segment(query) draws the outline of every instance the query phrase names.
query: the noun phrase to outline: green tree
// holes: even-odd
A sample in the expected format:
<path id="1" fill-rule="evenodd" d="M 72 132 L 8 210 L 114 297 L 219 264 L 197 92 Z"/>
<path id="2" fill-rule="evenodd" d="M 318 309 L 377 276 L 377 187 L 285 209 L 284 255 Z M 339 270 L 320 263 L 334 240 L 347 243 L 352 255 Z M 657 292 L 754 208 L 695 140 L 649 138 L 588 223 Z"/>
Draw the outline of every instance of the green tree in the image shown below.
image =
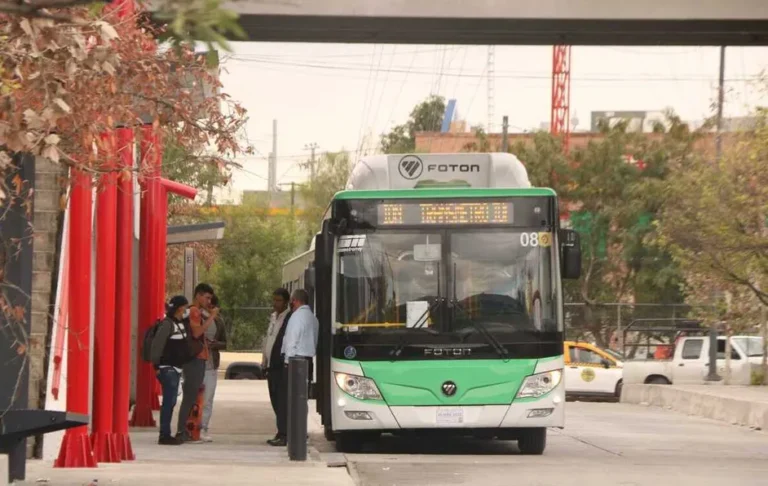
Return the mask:
<path id="1" fill-rule="evenodd" d="M 282 264 L 296 254 L 299 248 L 301 234 L 295 219 L 291 217 L 270 216 L 265 206 L 254 204 L 245 204 L 224 209 L 219 212 L 219 218 L 226 222 L 225 238 L 218 244 L 216 260 L 206 278 L 211 282 L 220 298 L 225 317 L 229 319 L 232 349 L 256 349 L 266 329 L 269 312 L 244 309 L 256 307 L 267 307 L 271 305 L 271 293 L 282 284 Z"/>
<path id="2" fill-rule="evenodd" d="M 316 160 L 314 170 L 310 167 L 311 161 L 303 164 L 304 168 L 310 168 L 314 178 L 299 186 L 299 193 L 305 206 L 301 218 L 305 227 L 305 237 L 307 241 L 318 232 L 324 215 L 334 195 L 344 189 L 352 168 L 349 153 L 345 151 L 324 153 Z"/>
<path id="3" fill-rule="evenodd" d="M 213 192 L 215 188 L 224 186 L 229 182 L 231 175 L 230 164 L 220 157 L 209 154 L 202 150 L 196 150 L 175 142 L 171 139 L 164 144 L 163 161 L 163 176 L 169 179 L 197 188 L 207 206 L 213 205 Z M 182 198 L 175 196 L 171 196 L 173 202 L 180 202 Z"/>
<path id="4" fill-rule="evenodd" d="M 663 182 L 670 172 L 670 166 L 686 160 L 692 152 L 695 138 L 674 114 L 669 113 L 671 129 L 666 133 L 652 137 L 626 132 L 626 124 L 604 129 L 603 138 L 567 155 L 563 153 L 561 141 L 547 132 L 536 133 L 531 140 L 515 144 L 510 149 L 526 166 L 530 180 L 535 187 L 551 187 L 559 194 L 561 207 L 570 209 L 572 226 L 581 234 L 584 276 L 578 281 L 566 283 L 566 302 L 584 304 L 571 314 L 572 332 L 578 337 L 590 338 L 604 346 L 609 344 L 617 323 L 616 309 L 604 307 L 604 303 L 680 303 L 684 297 L 681 291 L 682 278 L 679 269 L 666 249 L 648 240 L 654 229 L 653 223 L 663 206 L 664 196 Z M 477 141 L 464 147 L 469 151 L 488 150 L 489 144 L 484 133 L 478 132 Z"/>
<path id="5" fill-rule="evenodd" d="M 687 278 L 690 297 L 695 302 L 712 304 L 710 318 L 727 320 L 736 330 L 749 328 L 761 321 L 768 305 L 768 250 L 766 220 L 768 216 L 768 111 L 759 108 L 754 115 L 757 121 L 756 127 L 748 132 L 730 136 L 720 161 L 706 156 L 688 160 L 664 187 L 669 195 L 669 202 L 664 208 L 658 227 L 660 238 L 672 251 L 676 261 L 681 264 Z"/>
<path id="6" fill-rule="evenodd" d="M 680 290 L 682 279 L 679 270 L 665 250 L 649 241 L 656 220 L 665 202 L 663 186 L 672 165 L 692 152 L 694 138 L 674 120 L 672 130 L 657 140 L 641 134 L 627 133 L 625 122 L 606 131 L 602 140 L 591 142 L 585 149 L 572 152 L 573 165 L 570 171 L 568 198 L 577 204 L 571 214 L 571 224 L 581 234 L 584 276 L 574 285 L 569 285 L 567 293 L 572 301 L 584 303 L 584 330 L 602 346 L 609 345 L 616 323 L 616 315 L 601 308 L 601 303 L 639 303 L 672 304 L 682 302 L 684 297 Z"/>
<path id="7" fill-rule="evenodd" d="M 440 131 L 446 107 L 445 99 L 440 96 L 430 95 L 426 100 L 414 107 L 407 122 L 403 124 L 395 126 L 389 133 L 382 135 L 380 143 L 382 152 L 387 154 L 406 153 L 413 153 L 415 150 L 415 134 L 420 131 L 435 132 Z"/>
<path id="8" fill-rule="evenodd" d="M 158 37 L 176 47 L 197 41 L 206 45 L 211 53 L 218 47 L 231 52 L 226 35 L 245 40 L 246 35 L 238 21 L 239 15 L 231 10 L 223 7 L 224 0 L 157 0 L 151 3 L 154 8 L 151 16 L 153 21 L 165 26 Z M 74 19 L 67 10 L 87 5 L 93 14 L 98 15 L 102 13 L 106 2 L 82 0 L 36 0 L 32 2 L 8 1 L 0 3 L 0 13 L 65 22 L 70 22 Z"/>

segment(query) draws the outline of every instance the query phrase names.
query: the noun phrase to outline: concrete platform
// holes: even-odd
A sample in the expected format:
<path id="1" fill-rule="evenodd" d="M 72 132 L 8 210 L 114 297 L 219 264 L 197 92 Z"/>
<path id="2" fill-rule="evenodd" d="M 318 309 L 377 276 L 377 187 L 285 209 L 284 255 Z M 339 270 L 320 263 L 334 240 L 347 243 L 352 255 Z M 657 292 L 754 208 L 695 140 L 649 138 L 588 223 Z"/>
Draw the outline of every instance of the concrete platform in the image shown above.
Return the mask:
<path id="1" fill-rule="evenodd" d="M 250 485 L 262 483 L 277 485 L 307 485 L 350 486 L 354 484 L 345 467 L 329 467 L 315 447 L 310 444 L 308 460 L 303 463 L 290 461 L 285 447 L 276 448 L 265 444 L 275 433 L 274 416 L 269 402 L 266 381 L 245 381 L 219 380 L 210 430 L 215 442 L 204 444 L 187 444 L 180 446 L 157 446 L 158 433 L 156 429 L 134 429 L 130 433 L 137 460 L 118 464 L 100 464 L 96 469 L 53 469 L 51 461 L 28 461 L 27 481 L 13 484 L 89 485 L 105 484 L 126 485 L 169 484 L 198 485 Z M 309 432 L 313 437 L 322 436 L 322 428 L 314 411 L 314 403 L 310 402 Z M 172 428 L 175 432 L 175 419 Z"/>
<path id="2" fill-rule="evenodd" d="M 673 410 L 691 415 L 720 421 L 735 425 L 739 425 L 758 430 L 768 430 L 768 387 L 757 387 L 714 385 L 690 385 L 686 386 L 633 384 L 623 386 L 621 402 L 625 403 L 655 406 Z"/>

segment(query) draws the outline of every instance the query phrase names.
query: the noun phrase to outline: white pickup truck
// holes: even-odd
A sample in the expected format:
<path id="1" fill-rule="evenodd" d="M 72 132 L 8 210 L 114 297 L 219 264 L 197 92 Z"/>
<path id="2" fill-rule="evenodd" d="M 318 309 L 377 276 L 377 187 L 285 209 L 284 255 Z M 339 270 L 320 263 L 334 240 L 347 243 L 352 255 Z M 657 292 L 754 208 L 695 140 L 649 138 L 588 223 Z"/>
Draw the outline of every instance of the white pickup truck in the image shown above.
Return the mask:
<path id="1" fill-rule="evenodd" d="M 709 336 L 704 336 L 682 337 L 676 344 L 672 360 L 628 360 L 623 363 L 623 380 L 625 384 L 702 384 L 709 371 Z M 749 385 L 752 369 L 760 365 L 763 353 L 763 338 L 751 336 L 731 336 L 732 351 L 730 369 L 731 367 L 731 384 Z M 726 362 L 725 355 L 726 337 L 718 337 L 718 348 L 717 371 L 720 376 L 724 375 Z"/>

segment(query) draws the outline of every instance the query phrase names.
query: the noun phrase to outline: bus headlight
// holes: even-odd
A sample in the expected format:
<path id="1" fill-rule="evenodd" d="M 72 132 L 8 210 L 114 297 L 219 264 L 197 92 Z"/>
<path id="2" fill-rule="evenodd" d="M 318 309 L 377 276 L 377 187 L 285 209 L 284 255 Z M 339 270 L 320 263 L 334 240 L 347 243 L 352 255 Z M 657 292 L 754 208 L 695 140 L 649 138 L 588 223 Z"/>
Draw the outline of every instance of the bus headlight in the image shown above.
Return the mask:
<path id="1" fill-rule="evenodd" d="M 562 370 L 553 370 L 547 372 L 531 375 L 526 378 L 517 394 L 517 398 L 538 398 L 548 393 L 560 384 L 562 377 Z"/>
<path id="2" fill-rule="evenodd" d="M 381 400 L 382 397 L 375 383 L 372 379 L 360 376 L 345 373 L 335 372 L 335 378 L 337 384 L 341 390 L 353 397 L 362 400 Z"/>

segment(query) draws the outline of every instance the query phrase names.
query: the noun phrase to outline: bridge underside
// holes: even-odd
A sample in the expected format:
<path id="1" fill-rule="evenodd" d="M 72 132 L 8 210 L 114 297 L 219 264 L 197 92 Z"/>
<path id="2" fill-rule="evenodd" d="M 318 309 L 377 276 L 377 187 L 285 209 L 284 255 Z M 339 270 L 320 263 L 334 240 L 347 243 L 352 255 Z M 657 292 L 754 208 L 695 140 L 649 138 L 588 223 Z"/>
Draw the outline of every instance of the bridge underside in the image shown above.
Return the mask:
<path id="1" fill-rule="evenodd" d="M 526 19 L 430 18 L 275 15 L 241 14 L 240 21 L 251 41 L 342 43 L 491 45 L 622 45 L 631 46 L 684 45 L 718 45 L 768 46 L 768 20 L 630 20 L 552 19 Z"/>
<path id="2" fill-rule="evenodd" d="M 251 41 L 367 43 L 497 45 L 634 45 L 643 46 L 666 45 L 768 45 L 768 0 L 496 0 L 234 0 L 224 5 L 240 15 L 241 23 Z"/>

